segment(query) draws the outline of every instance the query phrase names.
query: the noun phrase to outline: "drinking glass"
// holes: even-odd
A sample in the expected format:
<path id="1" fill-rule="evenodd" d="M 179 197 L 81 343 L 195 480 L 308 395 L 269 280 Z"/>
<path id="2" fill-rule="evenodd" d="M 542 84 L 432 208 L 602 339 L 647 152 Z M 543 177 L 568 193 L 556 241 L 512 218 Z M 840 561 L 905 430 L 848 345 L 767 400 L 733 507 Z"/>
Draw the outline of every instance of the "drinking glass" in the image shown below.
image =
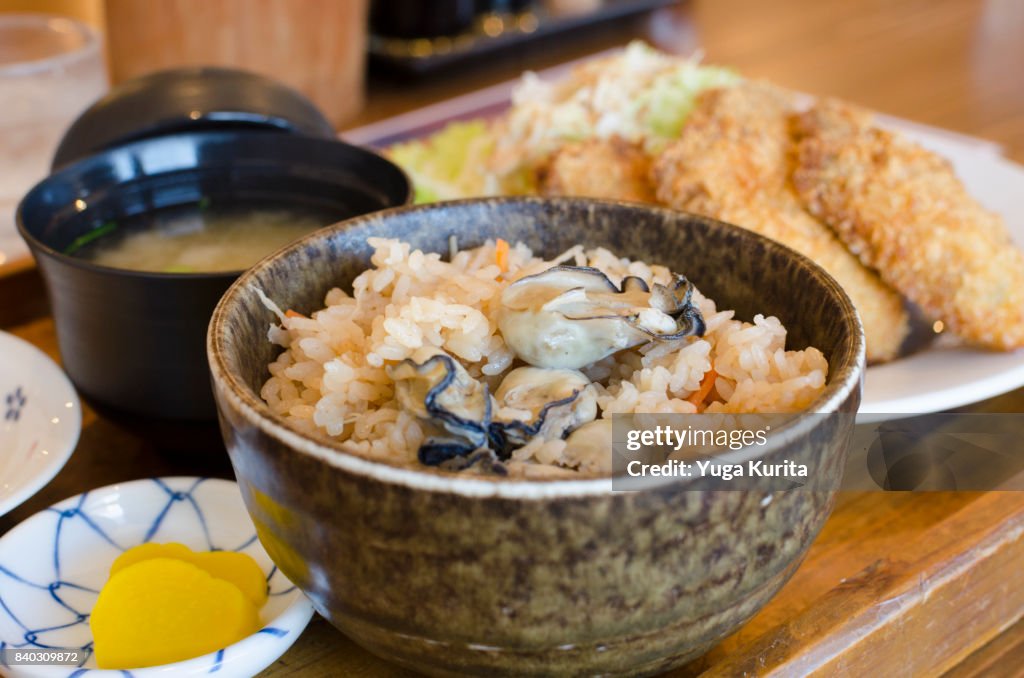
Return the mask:
<path id="1" fill-rule="evenodd" d="M 50 161 L 63 133 L 80 112 L 105 92 L 108 85 L 99 34 L 89 26 L 68 18 L 35 14 L 0 14 L 0 265 L 27 255 L 27 249 L 15 232 L 14 213 L 20 198 L 37 182 L 48 175 Z"/>

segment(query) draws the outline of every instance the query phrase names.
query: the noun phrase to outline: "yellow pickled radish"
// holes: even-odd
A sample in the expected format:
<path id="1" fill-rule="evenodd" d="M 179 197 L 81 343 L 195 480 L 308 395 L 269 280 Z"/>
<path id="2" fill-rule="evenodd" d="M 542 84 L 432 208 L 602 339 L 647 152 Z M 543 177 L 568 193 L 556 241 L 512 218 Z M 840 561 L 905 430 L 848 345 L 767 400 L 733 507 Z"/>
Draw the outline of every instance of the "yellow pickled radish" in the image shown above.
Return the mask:
<path id="1" fill-rule="evenodd" d="M 251 557 L 246 554 L 227 551 L 193 553 L 190 562 L 204 570 L 212 576 L 225 580 L 235 585 L 258 609 L 266 602 L 268 593 L 267 586 L 267 581 L 262 570 Z"/>
<path id="2" fill-rule="evenodd" d="M 187 560 L 194 552 L 187 546 L 180 543 L 154 543 L 150 542 L 138 545 L 127 550 L 115 559 L 110 569 L 110 576 L 129 566 L 142 561 L 161 557 Z"/>
<path id="3" fill-rule="evenodd" d="M 263 572 L 254 560 L 248 555 L 229 551 L 195 552 L 185 545 L 178 543 L 145 543 L 127 550 L 114 561 L 110 571 L 111 576 L 123 568 L 144 560 L 161 557 L 178 559 L 196 565 L 214 577 L 228 581 L 236 586 L 259 608 L 267 601 L 267 583 Z"/>
<path id="4" fill-rule="evenodd" d="M 217 651 L 256 632 L 260 626 L 256 606 L 233 584 L 212 576 L 196 565 L 175 558 L 155 557 L 131 564 L 114 573 L 103 588 L 92 611 L 90 623 L 98 666 L 103 669 L 129 669 L 160 665 L 184 660 Z"/>

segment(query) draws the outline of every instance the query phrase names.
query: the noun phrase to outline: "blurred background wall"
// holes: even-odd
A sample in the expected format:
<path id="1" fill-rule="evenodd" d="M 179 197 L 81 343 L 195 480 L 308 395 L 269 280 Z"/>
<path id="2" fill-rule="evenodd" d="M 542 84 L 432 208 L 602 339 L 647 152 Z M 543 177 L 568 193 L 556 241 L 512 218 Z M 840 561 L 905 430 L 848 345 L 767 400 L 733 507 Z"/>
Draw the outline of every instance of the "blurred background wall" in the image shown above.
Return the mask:
<path id="1" fill-rule="evenodd" d="M 31 12 L 56 14 L 73 17 L 84 21 L 94 26 L 102 28 L 103 22 L 103 0 L 0 0 L 0 12 Z"/>
<path id="2" fill-rule="evenodd" d="M 0 12 L 27 12 L 57 14 L 79 19 L 103 30 L 110 79 L 113 84 L 157 70 L 180 66 L 213 65 L 242 68 L 275 78 L 310 96 L 337 127 L 350 120 L 362 108 L 366 50 L 367 0 L 0 0 Z"/>

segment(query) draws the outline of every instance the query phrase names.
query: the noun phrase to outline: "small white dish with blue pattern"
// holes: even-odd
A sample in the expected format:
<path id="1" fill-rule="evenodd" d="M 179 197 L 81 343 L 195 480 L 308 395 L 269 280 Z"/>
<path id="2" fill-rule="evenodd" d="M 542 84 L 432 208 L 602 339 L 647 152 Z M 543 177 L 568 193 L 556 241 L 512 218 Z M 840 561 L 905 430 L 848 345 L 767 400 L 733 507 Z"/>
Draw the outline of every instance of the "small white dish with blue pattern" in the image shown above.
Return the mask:
<path id="1" fill-rule="evenodd" d="M 7 513 L 28 499 L 49 482 L 65 464 L 76 446 L 81 428 L 81 405 L 73 387 L 61 369 L 39 349 L 11 334 L 0 332 L 0 454 L 0 515 Z"/>
<path id="2" fill-rule="evenodd" d="M 226 480 L 179 477 L 139 480 L 101 488 L 61 502 L 29 518 L 0 538 L 0 649 L 4 649 L 0 671 L 5 675 L 56 678 L 128 678 L 206 676 L 221 678 L 253 676 L 279 658 L 296 640 L 312 617 L 313 608 L 306 596 L 279 572 L 260 544 L 236 483 Z M 88 617 L 115 558 L 125 550 L 145 542 L 180 542 L 195 550 L 233 550 L 251 555 L 266 573 L 270 598 L 259 613 L 263 625 L 257 633 L 214 653 L 171 664 L 132 670 L 101 670 L 95 667 Z M 72 666 L 16 665 L 13 650 L 62 650 L 76 650 L 80 659 Z"/>

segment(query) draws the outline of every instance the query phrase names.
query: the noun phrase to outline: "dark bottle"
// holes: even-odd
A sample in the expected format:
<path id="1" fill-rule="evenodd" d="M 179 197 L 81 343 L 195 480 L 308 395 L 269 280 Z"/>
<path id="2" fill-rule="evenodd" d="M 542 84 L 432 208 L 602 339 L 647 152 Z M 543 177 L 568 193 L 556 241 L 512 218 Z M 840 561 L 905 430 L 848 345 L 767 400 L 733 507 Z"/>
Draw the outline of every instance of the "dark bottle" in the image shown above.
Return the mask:
<path id="1" fill-rule="evenodd" d="M 488 6 L 485 11 L 491 11 L 499 13 L 520 13 L 529 9 L 535 4 L 533 0 L 479 0 L 479 4 Z"/>
<path id="2" fill-rule="evenodd" d="M 380 36 L 405 39 L 428 38 L 456 35 L 470 29 L 478 11 L 479 0 L 373 0 L 371 7 L 370 24 L 372 32 Z"/>

